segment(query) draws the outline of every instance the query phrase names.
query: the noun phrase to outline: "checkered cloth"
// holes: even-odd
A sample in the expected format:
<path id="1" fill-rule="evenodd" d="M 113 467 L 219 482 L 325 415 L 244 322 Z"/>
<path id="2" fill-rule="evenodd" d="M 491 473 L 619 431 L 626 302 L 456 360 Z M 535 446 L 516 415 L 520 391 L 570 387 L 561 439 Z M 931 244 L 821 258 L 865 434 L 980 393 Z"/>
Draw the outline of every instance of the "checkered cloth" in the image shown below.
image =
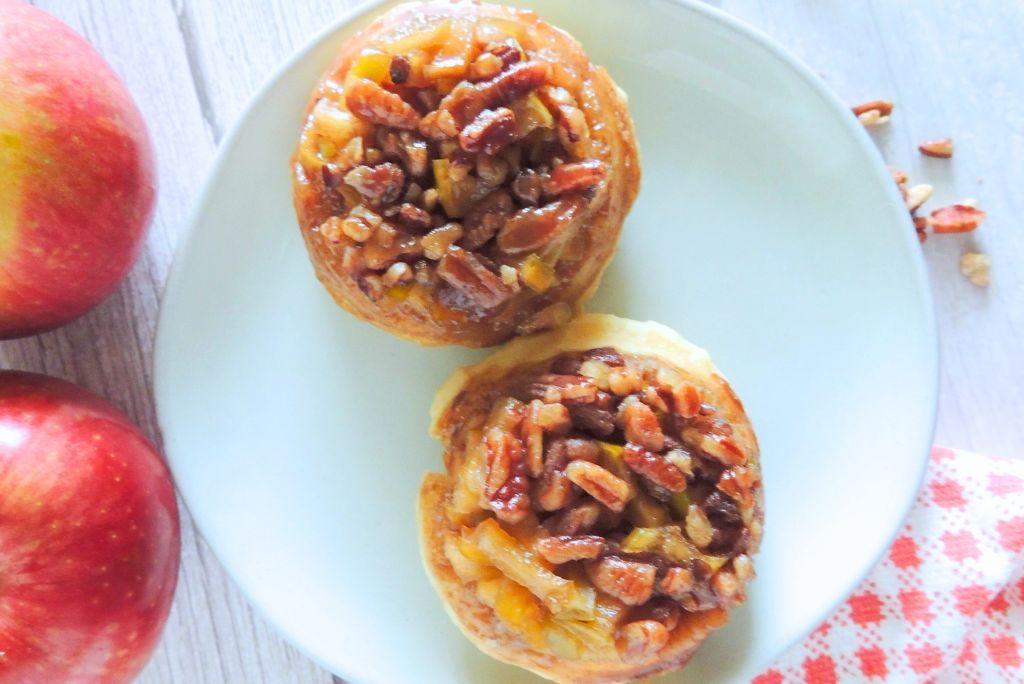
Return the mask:
<path id="1" fill-rule="evenodd" d="M 932 451 L 927 478 L 914 506 L 887 555 L 841 607 L 804 640 L 793 647 L 753 681 L 757 684 L 864 682 L 902 682 L 971 683 L 1024 682 L 1024 463 L 938 447 Z"/>

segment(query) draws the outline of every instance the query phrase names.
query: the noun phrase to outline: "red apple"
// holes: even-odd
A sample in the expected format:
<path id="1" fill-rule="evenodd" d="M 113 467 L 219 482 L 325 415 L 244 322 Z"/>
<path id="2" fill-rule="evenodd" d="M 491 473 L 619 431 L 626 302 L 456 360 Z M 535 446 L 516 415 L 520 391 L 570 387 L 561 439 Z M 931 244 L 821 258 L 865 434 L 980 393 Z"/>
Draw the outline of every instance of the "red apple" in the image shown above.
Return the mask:
<path id="1" fill-rule="evenodd" d="M 0 0 L 0 338 L 6 339 L 52 329 L 88 311 L 111 292 L 128 271 L 138 254 L 152 212 L 155 195 L 155 176 L 152 146 L 141 114 L 121 82 L 98 53 L 85 40 L 55 18 L 19 0 Z"/>
<path id="2" fill-rule="evenodd" d="M 2 370 L 0 374 L 0 682 L 7 684 L 128 682 L 143 668 L 159 639 L 174 594 L 180 554 L 180 530 L 173 486 L 163 461 L 138 428 L 108 403 L 70 383 L 35 374 Z"/>

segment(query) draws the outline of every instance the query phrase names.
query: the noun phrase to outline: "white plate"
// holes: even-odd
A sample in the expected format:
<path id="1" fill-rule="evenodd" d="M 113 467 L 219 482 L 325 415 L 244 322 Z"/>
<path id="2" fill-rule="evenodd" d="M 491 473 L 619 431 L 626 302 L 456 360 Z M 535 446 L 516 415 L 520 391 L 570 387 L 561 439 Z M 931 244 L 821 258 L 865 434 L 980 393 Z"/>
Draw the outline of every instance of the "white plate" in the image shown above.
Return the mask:
<path id="1" fill-rule="evenodd" d="M 533 0 L 521 3 L 574 34 L 629 94 L 645 165 L 642 194 L 624 229 L 621 247 L 590 309 L 667 323 L 710 352 L 746 403 L 762 444 L 768 527 L 749 602 L 701 650 L 686 672 L 695 682 L 746 678 L 818 622 L 850 591 L 890 542 L 917 490 L 931 436 L 936 399 L 937 348 L 931 303 L 916 239 L 899 196 L 874 147 L 849 112 L 810 71 L 761 35 L 705 5 L 665 1 L 588 0 L 585 12 L 569 0 Z M 449 622 L 421 567 L 414 517 L 417 487 L 423 472 L 441 468 L 441 451 L 426 434 L 428 405 L 435 388 L 453 368 L 481 357 L 459 349 L 422 349 L 358 322 L 334 305 L 313 276 L 292 212 L 288 163 L 309 91 L 344 39 L 378 13 L 379 6 L 352 13 L 294 57 L 259 94 L 222 147 L 166 290 L 155 359 L 156 395 L 168 458 L 188 507 L 211 546 L 250 599 L 289 639 L 325 666 L 352 682 L 521 682 L 536 678 L 480 655 Z"/>

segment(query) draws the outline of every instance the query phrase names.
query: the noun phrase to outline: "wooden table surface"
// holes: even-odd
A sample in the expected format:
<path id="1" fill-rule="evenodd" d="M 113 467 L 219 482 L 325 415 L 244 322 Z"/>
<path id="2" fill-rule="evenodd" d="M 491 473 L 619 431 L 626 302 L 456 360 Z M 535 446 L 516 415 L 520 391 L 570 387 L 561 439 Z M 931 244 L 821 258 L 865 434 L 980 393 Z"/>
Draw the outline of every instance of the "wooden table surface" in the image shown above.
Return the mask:
<path id="1" fill-rule="evenodd" d="M 851 103 L 882 97 L 897 102 L 893 121 L 873 134 L 887 159 L 917 180 L 934 183 L 937 203 L 976 197 L 990 218 L 974 236 L 935 236 L 924 245 L 941 331 L 941 392 L 936 441 L 955 446 L 1024 458 L 1024 190 L 1024 3 L 997 0 L 774 0 L 723 0 L 710 3 L 755 25 L 802 58 Z M 159 439 L 151 392 L 151 357 L 158 306 L 171 259 L 217 146 L 256 89 L 285 58 L 353 4 L 352 0 L 33 0 L 86 36 L 123 76 L 149 123 L 159 158 L 160 198 L 145 251 L 126 282 L 94 312 L 56 332 L 0 345 L 0 364 L 69 379 L 109 398 L 135 419 L 153 439 Z M 287 644 L 257 615 L 224 572 L 183 508 L 182 566 L 177 596 L 160 648 L 139 681 L 148 683 L 329 682 L 334 678 Z M 993 260 L 993 285 L 986 290 L 974 287 L 958 273 L 958 257 L 967 249 L 989 253 Z M 924 159 L 915 151 L 918 141 L 950 134 L 958 144 L 953 161 Z"/>

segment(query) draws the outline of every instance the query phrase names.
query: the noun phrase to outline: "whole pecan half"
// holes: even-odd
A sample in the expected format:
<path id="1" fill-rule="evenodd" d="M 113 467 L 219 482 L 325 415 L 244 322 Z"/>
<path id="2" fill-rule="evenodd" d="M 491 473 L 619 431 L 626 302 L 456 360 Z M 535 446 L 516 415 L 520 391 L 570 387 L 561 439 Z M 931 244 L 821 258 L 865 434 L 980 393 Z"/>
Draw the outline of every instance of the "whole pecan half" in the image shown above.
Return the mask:
<path id="1" fill-rule="evenodd" d="M 509 108 L 502 107 L 497 109 L 485 109 L 469 124 L 460 133 L 458 139 L 460 147 L 465 151 L 473 153 L 481 151 L 489 155 L 495 155 L 517 139 L 516 116 Z"/>
<path id="2" fill-rule="evenodd" d="M 527 207 L 518 211 L 507 220 L 497 236 L 497 246 L 506 254 L 517 254 L 539 250 L 559 236 L 568 228 L 580 208 L 579 202 L 565 198 L 537 208 Z"/>
<path id="3" fill-rule="evenodd" d="M 597 561 L 586 563 L 585 568 L 588 576 L 597 589 L 620 600 L 625 604 L 633 606 L 640 605 L 649 600 L 653 592 L 657 569 L 655 565 L 633 561 L 627 561 L 615 556 L 610 556 Z"/>

